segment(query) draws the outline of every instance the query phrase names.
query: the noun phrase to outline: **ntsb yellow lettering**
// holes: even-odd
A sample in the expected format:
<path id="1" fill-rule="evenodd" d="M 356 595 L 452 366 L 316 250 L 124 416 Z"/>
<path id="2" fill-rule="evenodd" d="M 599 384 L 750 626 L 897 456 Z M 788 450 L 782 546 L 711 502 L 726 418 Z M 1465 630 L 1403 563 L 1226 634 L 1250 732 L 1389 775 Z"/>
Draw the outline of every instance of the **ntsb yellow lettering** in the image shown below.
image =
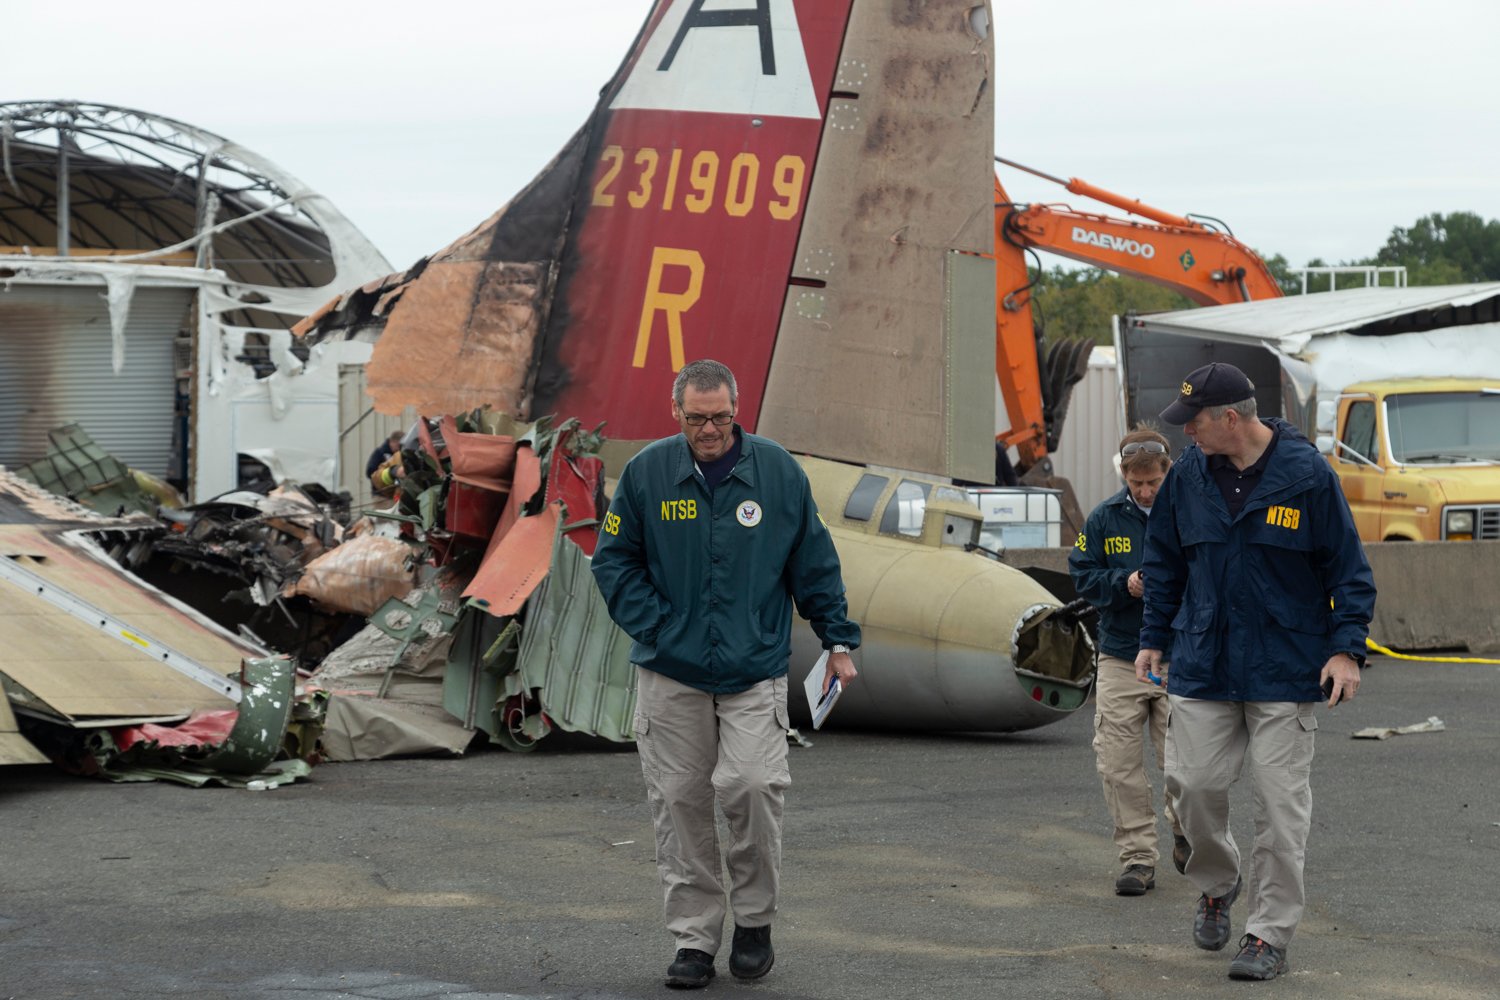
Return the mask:
<path id="1" fill-rule="evenodd" d="M 1267 511 L 1266 523 L 1294 530 L 1300 529 L 1300 510 L 1283 506 L 1270 506 Z"/>
<path id="2" fill-rule="evenodd" d="M 619 535 L 620 519 L 619 515 L 612 512 L 607 512 L 604 520 L 603 527 L 606 532 L 612 535 Z"/>
<path id="3" fill-rule="evenodd" d="M 661 517 L 664 521 L 697 519 L 697 505 L 695 499 L 680 499 L 661 501 Z"/>
<path id="4" fill-rule="evenodd" d="M 1075 539 L 1075 547 L 1081 551 L 1086 551 L 1087 548 L 1086 535 L 1080 532 Z"/>
<path id="5" fill-rule="evenodd" d="M 1117 554 L 1125 554 L 1131 552 L 1131 539 L 1127 536 L 1111 536 L 1106 538 L 1104 547 L 1106 555 Z"/>

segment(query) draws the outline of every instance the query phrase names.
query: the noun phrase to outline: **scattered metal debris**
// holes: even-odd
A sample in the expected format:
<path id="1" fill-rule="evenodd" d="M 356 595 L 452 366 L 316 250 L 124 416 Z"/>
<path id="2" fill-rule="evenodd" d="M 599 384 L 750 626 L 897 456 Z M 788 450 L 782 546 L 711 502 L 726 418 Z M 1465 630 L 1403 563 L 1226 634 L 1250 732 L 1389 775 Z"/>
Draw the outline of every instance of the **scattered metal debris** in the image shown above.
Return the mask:
<path id="1" fill-rule="evenodd" d="M 168 780 L 197 787 L 210 783 L 247 787 L 255 782 L 259 790 L 276 787 L 309 776 L 312 764 L 301 758 L 282 759 L 283 739 L 295 708 L 295 670 L 287 658 L 265 658 L 246 661 L 240 684 L 242 694 L 237 709 L 195 713 L 179 725 L 167 726 L 149 723 L 93 733 L 85 744 L 93 760 L 80 769 L 117 781 Z"/>
<path id="2" fill-rule="evenodd" d="M 147 473 L 131 469 L 96 444 L 88 433 L 75 422 L 47 431 L 50 448 L 42 458 L 14 470 L 18 476 L 103 514 L 118 516 L 133 512 L 154 515 L 159 507 L 175 508 L 183 505 L 183 498 L 170 484 Z"/>
<path id="3" fill-rule="evenodd" d="M 1432 716 L 1423 722 L 1400 727 L 1385 728 L 1381 727 L 1368 727 L 1354 732 L 1351 738 L 1360 739 L 1367 739 L 1384 740 L 1396 735 L 1443 731 L 1446 727 L 1442 719 L 1436 716 Z"/>
<path id="4" fill-rule="evenodd" d="M 603 466 L 595 454 L 603 439 L 572 422 L 525 425 L 483 410 L 419 421 L 390 470 L 397 489 L 393 509 L 372 516 L 396 521 L 417 565 L 418 588 L 373 608 L 368 627 L 325 659 L 313 678 L 333 694 L 323 745 L 331 760 L 364 759 L 416 752 L 462 752 L 479 730 L 508 750 L 527 751 L 555 728 L 629 741 L 635 677 L 627 662 L 628 642 L 610 622 L 585 567 L 603 505 Z"/>
<path id="5" fill-rule="evenodd" d="M 46 763 L 48 758 L 34 746 L 21 734 L 8 698 L 0 696 L 0 765 L 35 764 Z"/>
<path id="6" fill-rule="evenodd" d="M 6 696 L 0 720 L 0 763 L 34 763 L 42 756 L 71 771 L 128 781 L 168 778 L 193 784 L 261 782 L 265 788 L 305 775 L 315 759 L 322 700 L 312 692 L 297 693 L 293 663 L 226 629 L 132 574 L 110 555 L 141 551 L 161 525 L 144 517 L 106 518 L 45 493 L 14 475 L 0 471 L 0 650 L 0 683 Z M 296 755 L 289 753 L 287 735 L 296 716 Z"/>

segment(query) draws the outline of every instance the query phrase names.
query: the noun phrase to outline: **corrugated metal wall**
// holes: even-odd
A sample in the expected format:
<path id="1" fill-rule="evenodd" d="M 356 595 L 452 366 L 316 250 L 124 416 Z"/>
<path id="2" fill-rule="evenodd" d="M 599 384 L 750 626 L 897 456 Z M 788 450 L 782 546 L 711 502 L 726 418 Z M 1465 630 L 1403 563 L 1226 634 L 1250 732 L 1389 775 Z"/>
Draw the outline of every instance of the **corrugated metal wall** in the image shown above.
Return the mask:
<path id="1" fill-rule="evenodd" d="M 129 466 L 163 477 L 169 470 L 175 387 L 173 341 L 186 326 L 194 292 L 184 288 L 137 288 L 132 298 L 127 326 L 124 368 L 118 376 L 113 372 L 111 327 L 102 285 L 49 286 L 14 283 L 0 295 L 0 463 L 11 468 L 36 459 L 48 450 L 47 431 L 69 421 L 79 423 L 99 445 Z"/>
<path id="2" fill-rule="evenodd" d="M 1125 433 L 1114 348 L 1096 347 L 1092 353 L 1085 378 L 1075 386 L 1054 463 L 1055 471 L 1071 481 L 1083 512 L 1087 515 L 1100 502 L 1117 491 L 1122 484 L 1111 462 L 1119 441 Z"/>
<path id="3" fill-rule="evenodd" d="M 414 408 L 408 406 L 400 416 L 390 416 L 373 411 L 373 401 L 365 391 L 365 366 L 361 364 L 340 364 L 339 369 L 339 469 L 340 481 L 335 488 L 349 491 L 355 511 L 371 506 L 374 500 L 369 480 L 364 474 L 365 465 L 371 453 L 394 431 L 406 431 L 419 416 Z"/>

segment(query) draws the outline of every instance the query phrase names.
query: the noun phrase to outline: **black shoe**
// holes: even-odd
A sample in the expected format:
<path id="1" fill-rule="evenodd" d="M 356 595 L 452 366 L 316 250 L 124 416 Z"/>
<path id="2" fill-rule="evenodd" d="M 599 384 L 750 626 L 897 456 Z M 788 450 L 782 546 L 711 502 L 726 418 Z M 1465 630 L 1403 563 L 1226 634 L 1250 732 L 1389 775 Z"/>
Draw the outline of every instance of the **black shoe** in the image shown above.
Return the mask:
<path id="1" fill-rule="evenodd" d="M 1231 964 L 1229 974 L 1230 978 L 1246 980 L 1269 980 L 1288 971 L 1285 949 L 1278 948 L 1251 934 L 1246 934 L 1241 940 L 1241 950 Z"/>
<path id="2" fill-rule="evenodd" d="M 756 927 L 741 927 L 737 925 L 733 935 L 729 968 L 734 977 L 741 979 L 756 979 L 768 974 L 774 963 L 774 953 L 770 940 L 770 926 Z"/>
<path id="3" fill-rule="evenodd" d="M 1154 867 L 1140 864 L 1132 864 L 1126 867 L 1115 883 L 1115 894 L 1123 896 L 1138 896 L 1143 895 L 1155 885 L 1154 874 Z"/>
<path id="4" fill-rule="evenodd" d="M 699 950 L 683 948 L 678 950 L 667 972 L 665 986 L 677 988 L 701 988 L 706 986 L 715 974 L 713 956 Z"/>
<path id="5" fill-rule="evenodd" d="M 1229 910 L 1241 890 L 1243 881 L 1241 877 L 1226 895 L 1217 898 L 1201 895 L 1198 903 L 1193 932 L 1194 941 L 1199 948 L 1218 951 L 1224 947 L 1230 936 L 1231 926 Z"/>
<path id="6" fill-rule="evenodd" d="M 1174 844 L 1172 852 L 1172 860 L 1175 868 L 1181 874 L 1185 874 L 1185 869 L 1192 852 L 1191 846 L 1185 837 L 1181 835 L 1174 835 Z"/>

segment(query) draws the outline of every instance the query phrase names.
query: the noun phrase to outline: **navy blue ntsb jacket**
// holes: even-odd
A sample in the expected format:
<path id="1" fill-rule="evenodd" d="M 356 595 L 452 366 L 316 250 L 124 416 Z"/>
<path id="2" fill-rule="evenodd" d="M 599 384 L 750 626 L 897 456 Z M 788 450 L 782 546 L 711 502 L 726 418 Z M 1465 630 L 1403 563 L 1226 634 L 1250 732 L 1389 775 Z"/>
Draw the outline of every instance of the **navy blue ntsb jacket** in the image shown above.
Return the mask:
<path id="1" fill-rule="evenodd" d="M 788 672 L 792 601 L 827 648 L 837 644 L 859 646 L 860 627 L 849 619 L 839 560 L 830 533 L 817 512 L 804 469 L 780 446 L 769 439 L 741 431 L 741 455 L 732 472 L 709 494 L 683 435 L 660 439 L 644 448 L 624 467 L 601 531 L 591 569 L 613 620 L 634 639 L 631 662 L 703 691 L 731 695 Z"/>
<path id="2" fill-rule="evenodd" d="M 1324 458 L 1293 426 L 1279 419 L 1262 420 L 1278 434 L 1274 452 L 1258 486 L 1233 521 L 1199 447 L 1190 445 L 1168 473 L 1149 520 L 1145 558 L 1145 605 L 1140 648 L 1173 650 L 1167 690 L 1173 695 L 1206 700 L 1310 702 L 1322 699 L 1318 675 L 1328 658 L 1343 651 L 1362 659 L 1375 599 L 1374 581 L 1337 478 Z"/>
<path id="3" fill-rule="evenodd" d="M 1127 577 L 1141 566 L 1144 555 L 1148 516 L 1131 499 L 1128 489 L 1122 489 L 1097 506 L 1090 515 L 1069 556 L 1069 570 L 1076 592 L 1100 610 L 1099 646 L 1102 653 L 1133 662 L 1138 652 L 1143 606 L 1142 599 L 1129 595 Z"/>

